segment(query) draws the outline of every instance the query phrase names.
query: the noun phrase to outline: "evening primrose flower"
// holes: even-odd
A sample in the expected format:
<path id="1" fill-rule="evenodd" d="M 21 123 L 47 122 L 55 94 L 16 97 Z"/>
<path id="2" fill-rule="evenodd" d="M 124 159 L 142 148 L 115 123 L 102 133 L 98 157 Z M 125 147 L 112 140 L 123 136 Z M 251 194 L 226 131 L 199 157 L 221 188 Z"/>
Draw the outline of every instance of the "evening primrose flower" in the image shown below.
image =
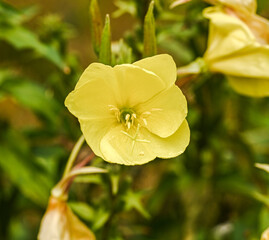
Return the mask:
<path id="1" fill-rule="evenodd" d="M 176 75 L 176 66 L 171 56 L 164 54 L 143 59 L 132 64 L 123 64 L 112 67 L 98 63 L 91 64 L 83 73 L 74 89 L 67 97 L 65 103 L 70 112 L 78 118 L 83 133 L 87 142 L 95 154 L 101 157 L 108 162 L 128 165 L 143 164 L 152 160 L 157 157 L 164 158 L 171 158 L 183 153 L 189 143 L 190 133 L 186 119 L 187 111 L 187 103 L 185 98 L 180 89 L 175 85 Z"/>
<path id="2" fill-rule="evenodd" d="M 240 11 L 254 13 L 256 12 L 257 5 L 256 0 L 202 0 L 205 2 L 215 5 L 221 5 L 226 6 L 235 10 Z M 192 1 L 193 0 L 175 0 L 177 1 L 172 2 L 171 7 L 172 8 L 185 3 Z"/>
<path id="3" fill-rule="evenodd" d="M 230 8 L 217 7 L 210 7 L 204 10 L 204 16 L 210 20 L 208 46 L 203 58 L 206 63 L 208 69 L 213 72 L 219 72 L 227 75 L 230 86 L 239 93 L 250 96 L 259 97 L 269 96 L 269 22 L 265 19 L 254 14 L 248 14 L 234 11 Z"/>

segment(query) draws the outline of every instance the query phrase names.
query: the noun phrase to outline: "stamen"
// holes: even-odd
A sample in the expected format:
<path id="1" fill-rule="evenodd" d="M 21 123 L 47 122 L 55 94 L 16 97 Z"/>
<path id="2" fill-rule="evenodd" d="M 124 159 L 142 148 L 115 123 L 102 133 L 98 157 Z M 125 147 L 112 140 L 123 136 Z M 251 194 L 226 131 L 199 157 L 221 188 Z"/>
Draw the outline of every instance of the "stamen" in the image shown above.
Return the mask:
<path id="1" fill-rule="evenodd" d="M 118 122 L 120 122 L 120 110 L 116 107 L 113 105 L 108 105 L 110 111 L 113 111 L 116 117 Z"/>
<path id="2" fill-rule="evenodd" d="M 126 122 L 128 122 L 130 118 L 130 114 L 126 114 L 125 119 Z"/>
<path id="3" fill-rule="evenodd" d="M 144 118 L 142 118 L 142 119 L 144 123 L 146 127 L 147 125 L 147 120 Z"/>

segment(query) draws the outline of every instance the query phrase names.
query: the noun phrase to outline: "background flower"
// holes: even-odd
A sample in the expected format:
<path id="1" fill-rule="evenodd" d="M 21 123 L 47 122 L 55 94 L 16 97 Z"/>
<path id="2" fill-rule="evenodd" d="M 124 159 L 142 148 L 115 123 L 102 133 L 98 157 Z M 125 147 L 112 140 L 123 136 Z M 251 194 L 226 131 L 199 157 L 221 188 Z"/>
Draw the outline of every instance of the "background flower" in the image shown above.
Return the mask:
<path id="1" fill-rule="evenodd" d="M 237 15 L 233 10 L 219 7 L 211 7 L 204 10 L 204 16 L 210 20 L 209 36 L 207 49 L 204 55 L 204 59 L 210 71 L 215 72 L 220 72 L 228 76 L 229 82 L 233 89 L 242 94 L 257 97 L 269 96 L 269 49 L 268 40 L 269 24 L 266 20 L 251 14 L 245 15 Z"/>

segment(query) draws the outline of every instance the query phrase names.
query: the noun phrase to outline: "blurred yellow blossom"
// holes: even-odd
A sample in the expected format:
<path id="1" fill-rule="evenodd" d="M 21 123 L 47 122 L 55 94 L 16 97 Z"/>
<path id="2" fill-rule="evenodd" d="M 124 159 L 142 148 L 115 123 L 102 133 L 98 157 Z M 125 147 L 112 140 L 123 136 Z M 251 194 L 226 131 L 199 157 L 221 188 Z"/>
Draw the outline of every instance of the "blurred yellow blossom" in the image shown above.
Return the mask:
<path id="1" fill-rule="evenodd" d="M 255 13 L 256 12 L 257 4 L 256 0 L 202 0 L 204 1 L 214 5 L 221 5 L 226 6 L 238 11 L 246 11 L 251 13 Z M 193 0 L 177 0 L 173 2 L 172 1 L 171 8 L 191 1 Z"/>
<path id="2" fill-rule="evenodd" d="M 74 90 L 67 97 L 65 103 L 70 112 L 76 116 L 79 120 L 81 128 L 87 142 L 94 152 L 97 155 L 109 162 L 128 165 L 143 164 L 157 158 L 155 157 L 168 158 L 175 157 L 183 152 L 189 143 L 190 133 L 186 119 L 187 111 L 187 103 L 185 98 L 180 89 L 175 85 L 176 77 L 176 66 L 171 56 L 163 54 L 141 60 L 131 64 L 116 65 L 112 67 L 98 63 L 91 64 L 84 72 L 80 78 Z"/>
<path id="3" fill-rule="evenodd" d="M 213 72 L 219 72 L 227 75 L 231 87 L 239 93 L 255 97 L 269 96 L 269 41 L 269 22 L 266 20 L 254 14 L 242 14 L 234 11 L 228 8 L 223 8 L 219 7 L 210 7 L 204 10 L 204 16 L 210 20 L 210 27 L 209 32 L 208 47 L 204 55 L 204 59 L 209 70 Z"/>
<path id="4" fill-rule="evenodd" d="M 87 228 L 85 224 L 80 221 L 74 214 L 64 199 L 58 198 L 51 196 L 49 202 L 48 207 L 44 216 L 42 220 L 40 229 L 38 237 L 38 240 L 74 240 L 72 239 L 79 240 L 95 240 L 94 234 Z"/>
<path id="5" fill-rule="evenodd" d="M 263 232 L 260 240 L 269 240 L 269 228 L 267 229 Z"/>

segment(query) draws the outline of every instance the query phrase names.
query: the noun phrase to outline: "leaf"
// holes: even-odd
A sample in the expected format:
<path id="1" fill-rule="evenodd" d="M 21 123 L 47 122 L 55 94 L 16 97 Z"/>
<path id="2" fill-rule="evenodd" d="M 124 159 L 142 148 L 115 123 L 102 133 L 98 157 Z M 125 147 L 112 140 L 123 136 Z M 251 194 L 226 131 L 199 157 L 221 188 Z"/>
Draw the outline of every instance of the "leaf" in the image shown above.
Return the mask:
<path id="1" fill-rule="evenodd" d="M 125 209 L 127 210 L 136 209 L 141 215 L 147 219 L 151 218 L 150 217 L 150 215 L 144 207 L 141 201 L 141 197 L 142 198 L 144 194 L 143 192 L 139 192 L 135 193 L 130 190 L 129 190 L 123 198 L 123 200 L 125 203 Z"/>
<path id="2" fill-rule="evenodd" d="M 133 16 L 136 16 L 137 12 L 135 2 L 129 1 L 117 0 L 114 4 L 114 5 L 119 8 L 114 12 L 113 11 L 112 17 L 117 18 L 121 16 L 126 13 L 128 13 Z"/>
<path id="3" fill-rule="evenodd" d="M 52 188 L 52 183 L 45 174 L 35 168 L 31 165 L 29 161 L 25 160 L 24 158 L 17 155 L 10 149 L 0 144 L 0 166 L 8 176 L 13 183 L 20 189 L 23 194 L 37 204 L 41 206 L 46 206 L 49 195 L 51 186 Z"/>
<path id="4" fill-rule="evenodd" d="M 24 81 L 18 82 L 16 81 L 12 82 L 8 79 L 5 85 L 4 89 L 7 93 L 11 94 L 19 103 L 31 109 L 37 113 L 42 115 L 48 119 L 55 124 L 57 124 L 58 118 L 57 120 L 56 115 L 59 109 L 59 107 L 57 103 L 50 95 L 46 93 L 45 89 L 40 86 L 39 85 L 29 81 Z"/>
<path id="5" fill-rule="evenodd" d="M 35 34 L 29 30 L 20 26 L 4 26 L 6 27 L 1 27 L 0 35 L 0 39 L 7 41 L 10 44 L 14 47 L 19 50 L 26 49 L 31 49 L 35 51 L 35 52 L 38 57 L 45 57 L 57 66 L 62 70 L 64 70 L 66 66 L 63 60 L 58 52 L 52 47 L 41 42 Z"/>
<path id="6" fill-rule="evenodd" d="M 244 131 L 242 134 L 243 139 L 256 151 L 260 153 L 269 153 L 268 145 L 269 143 L 269 128 L 267 127 L 263 127 L 265 128 L 250 129 L 252 130 Z"/>
<path id="7" fill-rule="evenodd" d="M 145 17 L 144 24 L 144 46 L 143 57 L 149 57 L 155 55 L 156 55 L 157 51 L 156 37 L 155 32 L 155 20 L 153 11 L 154 9 L 154 1 L 152 1 L 149 6 L 147 13 Z"/>
<path id="8" fill-rule="evenodd" d="M 103 26 L 102 19 L 99 7 L 98 0 L 92 0 L 90 6 L 90 12 L 91 30 L 91 37 L 94 50 L 97 56 L 99 56 L 100 49 L 101 45 L 102 34 Z"/>
<path id="9" fill-rule="evenodd" d="M 108 13 L 106 16 L 105 25 L 103 29 L 101 42 L 99 58 L 99 61 L 104 64 L 110 65 L 111 63 L 111 36 L 110 23 L 110 19 Z"/>
<path id="10" fill-rule="evenodd" d="M 108 220 L 110 215 L 109 212 L 108 212 L 104 209 L 100 209 L 96 212 L 95 213 L 95 219 L 94 224 L 92 228 L 93 230 L 97 230 L 104 226 L 104 225 L 107 221 Z"/>
<path id="11" fill-rule="evenodd" d="M 73 202 L 71 201 L 67 203 L 71 208 L 78 216 L 87 221 L 93 221 L 95 218 L 95 212 L 93 208 L 87 204 L 83 202 Z"/>
<path id="12" fill-rule="evenodd" d="M 18 25 L 30 19 L 35 15 L 36 15 L 38 8 L 35 6 L 31 6 L 26 8 L 22 10 L 18 10 L 6 3 L 2 2 L 0 2 L 0 23 L 5 24 L 14 25 Z"/>

